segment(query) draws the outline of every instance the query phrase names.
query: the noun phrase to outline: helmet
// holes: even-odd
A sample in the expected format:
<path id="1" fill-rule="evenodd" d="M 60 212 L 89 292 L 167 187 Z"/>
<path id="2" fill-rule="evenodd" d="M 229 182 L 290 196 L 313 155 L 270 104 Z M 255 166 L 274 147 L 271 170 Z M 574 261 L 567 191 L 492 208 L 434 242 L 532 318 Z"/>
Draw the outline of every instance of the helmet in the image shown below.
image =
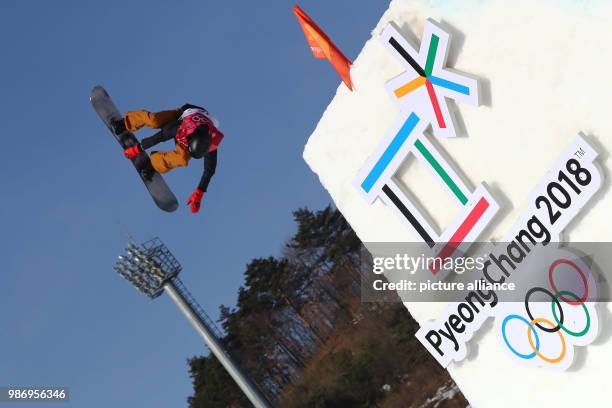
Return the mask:
<path id="1" fill-rule="evenodd" d="M 190 135 L 188 143 L 189 152 L 192 158 L 201 158 L 204 154 L 208 152 L 211 144 L 211 138 L 209 135 L 207 126 L 200 126 Z"/>

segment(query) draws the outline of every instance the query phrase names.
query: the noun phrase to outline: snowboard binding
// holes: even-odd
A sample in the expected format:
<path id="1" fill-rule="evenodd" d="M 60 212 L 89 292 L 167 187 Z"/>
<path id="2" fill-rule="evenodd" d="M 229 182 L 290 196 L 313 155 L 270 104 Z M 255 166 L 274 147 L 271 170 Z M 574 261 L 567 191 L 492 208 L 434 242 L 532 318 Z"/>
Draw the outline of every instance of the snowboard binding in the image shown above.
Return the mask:
<path id="1" fill-rule="evenodd" d="M 156 172 L 153 167 L 149 157 L 146 155 L 142 154 L 133 159 L 133 161 L 140 175 L 144 180 L 151 181 Z"/>

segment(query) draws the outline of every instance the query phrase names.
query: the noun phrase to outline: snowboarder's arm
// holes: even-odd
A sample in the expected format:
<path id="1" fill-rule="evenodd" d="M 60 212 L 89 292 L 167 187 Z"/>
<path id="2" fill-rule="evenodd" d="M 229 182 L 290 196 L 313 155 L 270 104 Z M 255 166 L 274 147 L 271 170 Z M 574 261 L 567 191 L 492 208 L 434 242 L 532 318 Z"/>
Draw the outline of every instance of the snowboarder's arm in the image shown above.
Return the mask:
<path id="1" fill-rule="evenodd" d="M 215 150 L 204 155 L 204 172 L 199 183 L 198 187 L 202 192 L 206 192 L 209 183 L 211 179 L 215 172 L 217 164 L 217 151 Z"/>

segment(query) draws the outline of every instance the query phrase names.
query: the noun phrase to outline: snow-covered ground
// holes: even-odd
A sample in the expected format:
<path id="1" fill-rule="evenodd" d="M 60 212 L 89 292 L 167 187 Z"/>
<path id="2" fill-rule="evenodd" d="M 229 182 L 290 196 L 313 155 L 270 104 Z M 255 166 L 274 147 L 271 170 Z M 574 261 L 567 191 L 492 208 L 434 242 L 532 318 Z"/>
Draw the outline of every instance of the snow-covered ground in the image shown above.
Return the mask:
<path id="1" fill-rule="evenodd" d="M 385 83 L 405 70 L 376 40 L 388 22 L 394 22 L 406 37 L 420 37 L 425 18 L 433 18 L 452 34 L 448 66 L 479 77 L 483 98 L 481 107 L 457 106 L 468 136 L 437 141 L 437 145 L 455 162 L 471 184 L 488 183 L 502 207 L 501 215 L 481 239 L 499 239 L 510 226 L 527 203 L 527 196 L 572 138 L 581 131 L 601 154 L 598 162 L 604 173 L 605 183 L 598 196 L 563 236 L 570 241 L 609 241 L 612 236 L 612 197 L 609 193 L 609 152 L 612 148 L 612 106 L 608 103 L 612 90 L 609 74 L 612 61 L 612 2 L 601 0 L 590 1 L 550 0 L 459 0 L 453 1 L 393 0 L 355 62 L 351 73 L 356 92 L 351 93 L 342 84 L 310 138 L 304 152 L 305 159 L 363 242 L 410 241 L 414 240 L 379 199 L 370 206 L 359 194 L 353 184 L 356 174 L 399 114 L 383 87 Z M 505 355 L 490 329 L 477 337 L 467 361 L 449 366 L 449 371 L 473 407 L 488 407 L 609 405 L 609 366 L 612 361 L 612 346 L 606 323 L 611 322 L 609 308 L 602 308 L 602 333 L 593 345 L 577 350 L 576 360 L 570 370 L 562 373 L 523 367 Z M 414 191 L 423 192 L 427 199 L 424 203 L 438 225 L 446 225 L 455 216 L 443 191 L 432 188 L 427 171 L 413 166 L 400 177 Z M 406 305 L 418 322 L 435 318 L 445 305 L 420 303 Z"/>
<path id="2" fill-rule="evenodd" d="M 437 408 L 446 401 L 450 400 L 456 396 L 460 391 L 456 385 L 451 382 L 439 388 L 434 395 L 427 399 L 419 408 Z"/>

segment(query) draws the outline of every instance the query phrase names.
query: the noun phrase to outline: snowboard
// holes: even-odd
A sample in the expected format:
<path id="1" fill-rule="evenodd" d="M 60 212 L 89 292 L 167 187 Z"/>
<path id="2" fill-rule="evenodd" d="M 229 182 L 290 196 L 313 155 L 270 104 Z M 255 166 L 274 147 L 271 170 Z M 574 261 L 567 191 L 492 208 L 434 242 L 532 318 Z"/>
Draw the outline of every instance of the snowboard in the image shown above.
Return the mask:
<path id="1" fill-rule="evenodd" d="M 152 168 L 149 157 L 146 152 L 144 152 L 131 160 L 139 175 L 157 206 L 164 211 L 171 212 L 175 211 L 178 207 L 178 202 L 175 196 L 159 173 Z M 111 121 L 122 118 L 122 116 L 114 104 L 110 96 L 102 86 L 95 86 L 91 92 L 90 101 L 94 109 L 123 149 L 137 144 L 138 140 L 131 132 L 127 131 L 117 135 L 112 131 Z"/>

